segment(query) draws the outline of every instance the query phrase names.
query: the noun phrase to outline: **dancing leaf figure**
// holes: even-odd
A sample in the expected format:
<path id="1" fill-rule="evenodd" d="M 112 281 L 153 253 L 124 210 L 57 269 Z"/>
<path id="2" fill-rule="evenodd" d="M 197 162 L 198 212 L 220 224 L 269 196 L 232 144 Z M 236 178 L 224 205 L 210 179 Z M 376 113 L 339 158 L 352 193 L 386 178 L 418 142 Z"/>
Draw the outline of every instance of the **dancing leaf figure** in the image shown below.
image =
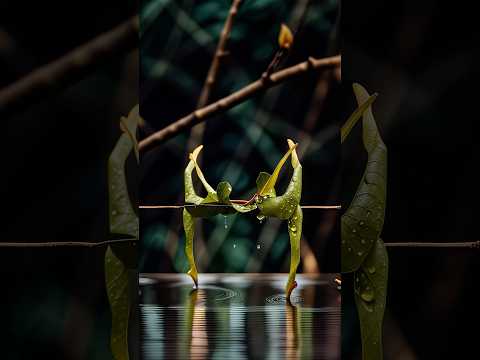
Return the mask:
<path id="1" fill-rule="evenodd" d="M 205 218 L 220 215 L 227 215 L 237 213 L 255 213 L 258 219 L 262 220 L 267 217 L 272 217 L 287 221 L 291 247 L 291 258 L 289 275 L 285 290 L 288 300 L 292 291 L 297 285 L 295 278 L 300 259 L 300 243 L 303 217 L 300 204 L 302 185 L 302 168 L 295 150 L 297 146 L 292 140 L 287 139 L 289 149 L 277 165 L 272 174 L 261 171 L 256 180 L 257 191 L 250 200 L 233 200 L 229 198 L 233 188 L 227 181 L 221 181 L 215 189 L 209 185 L 197 163 L 197 158 L 204 145 L 197 147 L 189 156 L 189 162 L 184 172 L 185 202 L 186 206 L 183 210 L 183 224 L 186 237 L 185 250 L 189 265 L 188 273 L 194 282 L 198 288 L 198 271 L 195 263 L 193 247 L 194 231 L 194 218 Z M 284 194 L 276 196 L 275 185 L 284 164 L 290 156 L 293 173 L 289 184 Z M 196 193 L 193 184 L 192 174 L 194 169 L 203 186 L 208 194 L 203 198 Z"/>

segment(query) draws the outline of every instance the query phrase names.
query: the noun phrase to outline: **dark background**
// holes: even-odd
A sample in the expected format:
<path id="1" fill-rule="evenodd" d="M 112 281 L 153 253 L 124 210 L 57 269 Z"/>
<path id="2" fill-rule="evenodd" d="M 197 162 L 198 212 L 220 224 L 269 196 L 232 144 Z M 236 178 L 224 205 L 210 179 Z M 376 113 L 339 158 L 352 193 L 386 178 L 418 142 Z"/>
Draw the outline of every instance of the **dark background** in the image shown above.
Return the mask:
<path id="1" fill-rule="evenodd" d="M 2 208 L 0 242 L 102 241 L 108 239 L 107 158 L 119 135 L 118 122 L 121 115 L 127 115 L 132 106 L 136 104 L 138 91 L 138 52 L 129 52 L 96 67 L 78 81 L 42 101 L 29 104 L 14 113 L 6 114 L 0 111 L 2 125 L 0 193 Z M 0 330 L 1 345 L 0 355 L 1 359 L 110 359 L 110 311 L 104 283 L 104 246 L 95 249 L 77 248 L 0 248 L 0 279 L 1 283 Z M 9 85 L 35 69 L 54 60 L 80 45 L 126 20 L 136 12 L 135 3 L 127 1 L 15 1 L 5 0 L 0 2 L 0 88 Z"/>
<path id="2" fill-rule="evenodd" d="M 479 37 L 475 12 L 468 2 L 412 1 L 387 2 L 383 1 L 344 1 L 342 5 L 342 80 L 347 89 L 352 82 L 360 82 L 370 91 L 380 94 L 372 109 L 388 149 L 387 209 L 383 238 L 386 243 L 409 241 L 456 242 L 478 240 L 477 208 L 478 180 L 477 172 L 479 153 L 475 141 L 474 123 L 478 121 L 478 62 L 480 58 Z M 385 359 L 468 359 L 476 356 L 478 344 L 475 328 L 480 318 L 478 308 L 480 298 L 477 289 L 480 259 L 478 250 L 430 249 L 390 249 L 388 250 L 390 262 L 389 288 L 384 333 Z M 343 153 L 343 201 L 348 204 L 359 181 L 365 163 L 358 161 L 360 153 L 365 158 L 361 143 L 360 126 L 351 134 Z M 352 302 L 353 298 L 344 285 L 343 302 L 343 355 L 345 359 L 359 359 L 359 335 Z M 351 108 L 355 106 L 353 94 L 350 89 Z"/>

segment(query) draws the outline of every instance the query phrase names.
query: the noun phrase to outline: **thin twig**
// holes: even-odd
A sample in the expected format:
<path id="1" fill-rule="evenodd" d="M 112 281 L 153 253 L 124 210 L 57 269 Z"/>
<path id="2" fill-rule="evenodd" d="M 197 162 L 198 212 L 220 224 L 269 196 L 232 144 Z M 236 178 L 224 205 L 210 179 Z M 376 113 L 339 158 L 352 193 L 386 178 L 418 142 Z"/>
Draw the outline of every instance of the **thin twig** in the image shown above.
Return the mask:
<path id="1" fill-rule="evenodd" d="M 80 46 L 58 59 L 35 70 L 21 79 L 10 85 L 0 91 L 0 114 L 4 116 L 38 101 L 72 84 L 91 72 L 95 67 L 131 50 L 138 46 L 138 37 L 139 23 L 138 16 L 134 16 L 120 25 L 98 36 L 92 40 Z"/>
<path id="2" fill-rule="evenodd" d="M 197 109 L 204 107 L 208 102 L 214 84 L 215 84 L 221 61 L 226 55 L 226 45 L 230 35 L 232 28 L 233 22 L 238 10 L 241 0 L 233 0 L 232 4 L 227 17 L 222 31 L 220 37 L 215 53 L 202 89 L 197 105 Z"/>
<path id="3" fill-rule="evenodd" d="M 399 247 L 422 248 L 475 248 L 480 249 L 480 241 L 474 241 L 472 242 L 415 242 L 407 242 L 385 243 L 385 246 L 390 247 Z"/>
<path id="4" fill-rule="evenodd" d="M 306 61 L 279 71 L 272 74 L 267 82 L 260 79 L 229 95 L 203 108 L 197 110 L 174 122 L 163 129 L 155 133 L 140 141 L 139 146 L 139 151 L 143 153 L 150 150 L 176 135 L 213 116 L 222 113 L 231 108 L 241 103 L 262 91 L 312 71 L 338 66 L 340 66 L 341 56 L 336 56 L 319 59 L 311 57 Z"/>
<path id="5" fill-rule="evenodd" d="M 221 34 L 208 72 L 202 88 L 196 109 L 199 109 L 207 105 L 210 98 L 213 87 L 217 79 L 218 72 L 220 67 L 221 61 L 226 55 L 226 45 L 232 29 L 234 19 L 238 11 L 239 6 L 242 0 L 233 0 Z M 203 122 L 192 128 L 191 134 L 187 146 L 187 150 L 193 148 L 201 143 L 205 129 L 205 123 Z M 201 165 L 201 159 L 199 159 L 199 165 Z"/>
<path id="6" fill-rule="evenodd" d="M 106 245 L 122 243 L 130 243 L 135 246 L 138 241 L 138 239 L 129 238 L 131 239 L 122 239 L 110 240 L 98 242 L 77 242 L 79 241 L 71 242 L 9 242 L 0 242 L 0 247 L 22 248 L 25 247 L 29 248 L 50 247 L 84 247 L 91 248 L 98 247 Z"/>
<path id="7" fill-rule="evenodd" d="M 140 205 L 139 208 L 142 209 L 179 209 L 187 207 L 195 207 L 199 205 L 191 204 L 186 204 L 184 205 Z M 333 210 L 337 210 L 341 209 L 341 205 L 308 205 L 304 206 L 301 206 L 302 209 L 316 209 Z M 200 206 L 213 207 L 222 207 L 222 208 L 230 206 L 231 205 L 215 204 L 203 204 Z"/>

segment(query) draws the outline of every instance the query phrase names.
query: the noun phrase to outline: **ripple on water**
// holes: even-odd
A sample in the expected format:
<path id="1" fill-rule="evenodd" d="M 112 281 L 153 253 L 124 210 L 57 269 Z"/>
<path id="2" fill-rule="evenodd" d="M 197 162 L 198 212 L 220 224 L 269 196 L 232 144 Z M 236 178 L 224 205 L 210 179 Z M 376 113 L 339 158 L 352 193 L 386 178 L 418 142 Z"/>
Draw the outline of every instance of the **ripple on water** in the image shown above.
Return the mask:
<path id="1" fill-rule="evenodd" d="M 265 303 L 271 305 L 279 305 L 286 304 L 287 302 L 286 296 L 283 294 L 276 294 L 270 296 L 266 298 Z M 292 305 L 303 304 L 304 300 L 301 296 L 290 295 L 290 302 Z"/>

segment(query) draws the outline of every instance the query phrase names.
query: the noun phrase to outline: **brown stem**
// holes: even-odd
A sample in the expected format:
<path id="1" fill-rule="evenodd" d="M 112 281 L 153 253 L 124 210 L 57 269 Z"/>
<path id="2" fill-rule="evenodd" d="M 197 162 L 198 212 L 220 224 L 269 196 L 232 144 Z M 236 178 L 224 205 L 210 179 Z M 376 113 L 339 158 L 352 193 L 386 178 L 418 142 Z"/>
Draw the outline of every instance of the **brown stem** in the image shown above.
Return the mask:
<path id="1" fill-rule="evenodd" d="M 269 76 L 269 81 L 265 82 L 260 79 L 229 95 L 207 106 L 197 110 L 174 122 L 161 130 L 150 135 L 139 143 L 139 151 L 143 153 L 150 150 L 163 143 L 167 140 L 199 123 L 200 123 L 213 116 L 222 113 L 231 108 L 245 101 L 262 91 L 312 71 L 338 66 L 340 66 L 341 56 L 336 56 L 319 59 L 311 57 L 308 60 L 276 72 Z"/>
<path id="2" fill-rule="evenodd" d="M 219 41 L 215 52 L 207 75 L 202 88 L 196 109 L 199 109 L 207 105 L 211 95 L 212 90 L 217 79 L 218 74 L 221 62 L 227 53 L 226 50 L 226 45 L 232 29 L 234 19 L 238 11 L 239 6 L 242 0 L 233 0 L 227 17 L 225 21 L 223 29 L 220 35 Z M 201 123 L 193 127 L 187 145 L 187 151 L 194 148 L 201 143 L 205 129 L 205 123 Z M 199 166 L 201 166 L 201 158 L 198 159 Z"/>
<path id="3" fill-rule="evenodd" d="M 385 247 L 400 247 L 423 248 L 475 248 L 480 249 L 480 241 L 475 241 L 471 242 L 415 242 L 411 242 L 385 243 Z"/>
<path id="4" fill-rule="evenodd" d="M 134 16 L 113 29 L 76 48 L 69 53 L 54 61 L 37 69 L 14 83 L 0 90 L 0 113 L 4 116 L 38 101 L 72 84 L 91 72 L 93 68 L 135 48 L 138 44 L 138 37 L 139 23 L 138 16 Z"/>
<path id="5" fill-rule="evenodd" d="M 232 29 L 233 22 L 238 10 L 241 0 L 233 0 L 232 4 L 227 17 L 222 31 L 220 37 L 216 50 L 201 92 L 197 105 L 197 109 L 204 107 L 208 102 L 214 84 L 215 84 L 221 61 L 225 57 L 226 51 L 226 45 Z"/>
<path id="6" fill-rule="evenodd" d="M 22 242 L 0 242 L 0 247 L 22 248 L 57 247 L 83 247 L 92 248 L 101 246 L 106 245 L 122 243 L 130 243 L 134 245 L 139 241 L 136 239 L 118 239 L 114 240 L 110 240 L 98 242 L 77 242 L 79 241 L 71 242 L 36 242 L 32 243 Z"/>

